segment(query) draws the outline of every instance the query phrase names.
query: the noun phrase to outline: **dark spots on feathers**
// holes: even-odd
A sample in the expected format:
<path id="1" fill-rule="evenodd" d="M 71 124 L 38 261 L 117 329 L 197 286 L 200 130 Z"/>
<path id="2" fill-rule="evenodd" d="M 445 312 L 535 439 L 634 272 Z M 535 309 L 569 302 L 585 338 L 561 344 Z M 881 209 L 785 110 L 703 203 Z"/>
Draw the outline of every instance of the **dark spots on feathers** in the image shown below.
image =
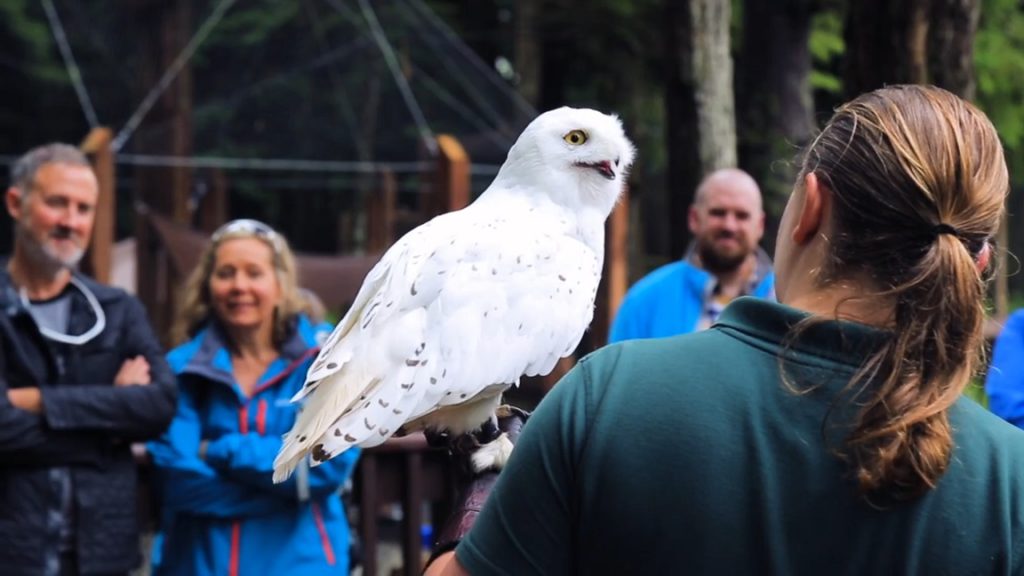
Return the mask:
<path id="1" fill-rule="evenodd" d="M 347 442 L 353 443 L 357 441 L 357 438 L 353 436 L 350 434 L 346 434 L 343 439 Z"/>
<path id="2" fill-rule="evenodd" d="M 327 364 L 327 369 L 332 370 L 336 369 L 338 365 L 337 363 L 331 362 Z"/>
<path id="3" fill-rule="evenodd" d="M 416 359 L 406 359 L 405 364 L 409 367 L 414 367 L 420 365 L 421 361 Z"/>
<path id="4" fill-rule="evenodd" d="M 324 448 L 322 443 L 314 446 L 311 453 L 314 461 L 320 462 L 324 462 L 330 459 L 331 455 Z"/>
<path id="5" fill-rule="evenodd" d="M 429 380 L 431 385 L 433 385 L 437 383 L 437 378 L 431 376 Z"/>
<path id="6" fill-rule="evenodd" d="M 364 424 L 367 429 L 371 431 L 375 429 L 376 425 L 375 424 L 371 424 L 368 418 L 364 418 Z"/>
<path id="7" fill-rule="evenodd" d="M 566 280 L 566 277 L 563 275 L 559 274 L 558 277 L 559 280 L 563 282 L 567 281 Z"/>
<path id="8" fill-rule="evenodd" d="M 415 282 L 413 282 L 410 287 L 410 292 L 412 296 L 416 296 L 418 293 L 416 289 Z"/>
<path id="9" fill-rule="evenodd" d="M 408 391 L 412 389 L 414 382 L 410 382 L 408 383 L 400 384 L 400 387 Z"/>
<path id="10" fill-rule="evenodd" d="M 340 428 L 336 428 L 335 430 L 334 428 L 334 435 L 335 437 L 339 437 L 342 436 L 342 432 L 341 432 Z"/>
<path id="11" fill-rule="evenodd" d="M 402 411 L 396 408 L 394 409 L 393 410 L 393 414 L 398 415 L 402 414 Z"/>
<path id="12" fill-rule="evenodd" d="M 381 407 L 386 408 L 391 404 L 387 402 L 386 402 L 382 399 L 378 399 L 378 402 Z"/>
<path id="13" fill-rule="evenodd" d="M 379 434 L 383 437 L 387 437 L 390 431 L 391 430 L 389 430 L 385 428 L 380 428 L 379 430 Z"/>
<path id="14" fill-rule="evenodd" d="M 302 443 L 306 442 L 307 438 L 307 436 L 303 435 L 304 436 L 300 436 L 298 439 L 299 442 Z"/>

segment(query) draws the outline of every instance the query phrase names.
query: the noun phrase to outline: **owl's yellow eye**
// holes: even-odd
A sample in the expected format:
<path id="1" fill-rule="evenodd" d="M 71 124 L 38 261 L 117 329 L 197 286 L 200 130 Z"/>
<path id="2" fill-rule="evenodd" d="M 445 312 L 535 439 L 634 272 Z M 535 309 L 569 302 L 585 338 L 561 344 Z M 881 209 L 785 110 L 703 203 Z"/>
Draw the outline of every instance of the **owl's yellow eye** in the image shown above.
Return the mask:
<path id="1" fill-rule="evenodd" d="M 578 130 L 573 130 L 567 133 L 563 138 L 566 142 L 575 145 L 580 145 L 586 142 L 588 138 L 586 132 L 576 129 Z"/>

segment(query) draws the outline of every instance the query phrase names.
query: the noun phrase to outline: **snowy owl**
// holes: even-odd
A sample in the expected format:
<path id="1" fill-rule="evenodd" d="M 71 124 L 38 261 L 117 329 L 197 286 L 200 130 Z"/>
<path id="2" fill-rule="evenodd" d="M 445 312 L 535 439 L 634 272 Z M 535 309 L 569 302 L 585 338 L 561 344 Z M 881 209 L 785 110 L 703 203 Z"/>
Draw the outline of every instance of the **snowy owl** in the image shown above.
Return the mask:
<path id="1" fill-rule="evenodd" d="M 592 319 L 603 260 L 605 222 L 620 194 L 635 152 L 617 117 L 590 110 L 564 107 L 540 115 L 528 125 L 509 152 L 494 181 L 469 207 L 436 217 L 403 236 L 367 275 L 350 310 L 331 334 L 308 373 L 306 385 L 292 400 L 306 402 L 274 463 L 274 481 L 282 482 L 308 453 L 314 466 L 355 445 L 370 448 L 393 435 L 422 429 L 459 434 L 493 426 L 502 393 L 523 376 L 548 374 L 559 359 L 573 353 Z M 501 434 L 472 456 L 476 470 L 503 466 L 513 445 Z"/>

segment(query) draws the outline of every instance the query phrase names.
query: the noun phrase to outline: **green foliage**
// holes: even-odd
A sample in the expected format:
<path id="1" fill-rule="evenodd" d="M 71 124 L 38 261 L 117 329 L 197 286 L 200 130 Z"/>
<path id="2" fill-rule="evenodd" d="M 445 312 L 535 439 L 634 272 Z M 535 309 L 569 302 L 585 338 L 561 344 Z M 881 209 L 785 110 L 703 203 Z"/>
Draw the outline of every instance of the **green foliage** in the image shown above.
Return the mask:
<path id="1" fill-rule="evenodd" d="M 810 75 L 809 80 L 813 89 L 836 94 L 840 94 L 842 87 L 841 80 L 833 71 L 835 61 L 841 58 L 845 50 L 845 45 L 843 37 L 843 26 L 841 9 L 835 8 L 828 8 L 815 13 L 812 19 L 809 47 L 813 61 L 813 68 Z"/>
<path id="2" fill-rule="evenodd" d="M 4 29 L 2 37 L 13 38 L 16 46 L 5 46 L 4 51 L 8 58 L 16 57 L 19 61 L 18 69 L 34 80 L 50 84 L 68 84 L 67 74 L 55 46 L 52 34 L 36 0 L 6 0 L 0 3 L 0 24 Z"/>
<path id="3" fill-rule="evenodd" d="M 1024 11 L 1016 0 L 983 0 L 980 23 L 975 42 L 975 60 L 977 83 L 977 100 L 996 126 L 1008 151 L 1008 159 L 1011 165 L 1011 175 L 1018 174 L 1022 165 L 1019 153 L 1024 139 L 1024 83 L 1020 82 L 1024 75 Z M 1014 180 L 1021 181 L 1019 175 Z"/>
<path id="4" fill-rule="evenodd" d="M 983 386 L 983 382 L 972 381 L 964 390 L 963 394 L 976 402 L 982 406 L 988 409 L 988 398 Z"/>

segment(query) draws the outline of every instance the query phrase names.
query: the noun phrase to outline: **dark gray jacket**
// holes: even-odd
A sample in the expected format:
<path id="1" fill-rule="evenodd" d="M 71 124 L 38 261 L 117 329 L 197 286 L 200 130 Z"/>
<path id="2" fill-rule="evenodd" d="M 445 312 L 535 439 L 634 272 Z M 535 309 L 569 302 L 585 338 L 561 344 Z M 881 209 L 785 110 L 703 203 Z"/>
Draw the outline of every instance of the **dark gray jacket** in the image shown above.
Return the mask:
<path id="1" fill-rule="evenodd" d="M 0 572 L 9 575 L 40 575 L 52 570 L 58 553 L 51 515 L 60 511 L 60 501 L 52 486 L 52 469 L 69 469 L 74 489 L 75 546 L 81 574 L 128 572 L 139 563 L 137 519 L 137 470 L 130 451 L 130 442 L 155 438 L 165 430 L 176 410 L 176 385 L 141 303 L 126 292 L 77 276 L 94 294 L 107 317 L 105 331 L 81 347 L 56 343 L 41 336 L 2 265 L 0 269 L 0 543 Z M 151 367 L 151 385 L 114 387 L 114 378 L 124 360 L 142 354 Z M 39 416 L 13 407 L 6 397 L 7 388 L 39 386 L 45 411 Z M 73 290 L 68 332 L 80 334 L 95 323 L 94 313 L 80 291 Z"/>

